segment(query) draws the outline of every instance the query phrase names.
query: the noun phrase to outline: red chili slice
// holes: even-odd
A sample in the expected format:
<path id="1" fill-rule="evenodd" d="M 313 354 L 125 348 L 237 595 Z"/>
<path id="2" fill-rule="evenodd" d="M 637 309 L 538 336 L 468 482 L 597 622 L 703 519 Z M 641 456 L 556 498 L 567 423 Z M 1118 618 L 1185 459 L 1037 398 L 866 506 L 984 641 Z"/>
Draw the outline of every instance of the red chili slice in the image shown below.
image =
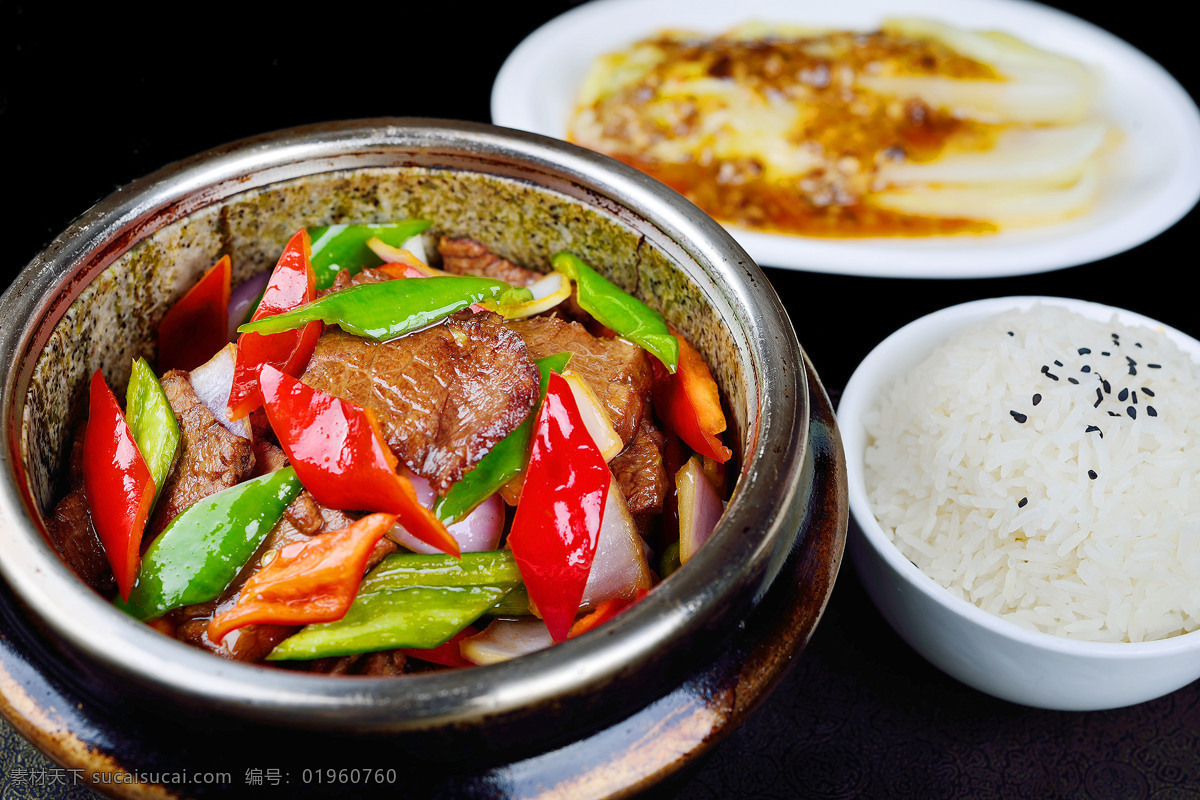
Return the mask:
<path id="1" fill-rule="evenodd" d="M 508 541 L 532 601 L 555 641 L 566 639 L 579 608 L 595 552 L 611 478 L 609 468 L 582 420 L 568 382 L 558 373 L 551 373 L 545 398 L 535 418 L 531 451 L 522 491 Z"/>
<path id="2" fill-rule="evenodd" d="M 398 515 L 399 523 L 420 540 L 448 554 L 459 556 L 458 543 L 431 511 L 420 504 L 411 483 L 396 471 L 399 462 L 384 442 L 378 424 L 370 410 L 315 389 L 268 365 L 263 365 L 259 378 L 267 419 L 302 483 L 320 504 L 344 510 L 375 511 Z"/>
<path id="3" fill-rule="evenodd" d="M 302 372 L 310 357 L 323 328 L 322 322 L 314 321 L 301 328 L 272 334 L 244 333 L 238 338 L 235 371 L 228 403 L 229 419 L 234 420 L 244 417 L 259 407 L 264 402 L 258 382 L 259 368 L 266 364 L 294 377 Z M 261 301 L 250 321 L 288 311 L 316 299 L 315 275 L 311 264 L 311 243 L 307 230 L 301 229 L 289 241 L 275 267 Z"/>
<path id="4" fill-rule="evenodd" d="M 160 374 L 173 369 L 191 370 L 205 363 L 228 343 L 228 309 L 231 291 L 231 261 L 227 254 L 220 259 L 186 294 L 170 308 L 158 326 L 158 370 Z"/>
<path id="5" fill-rule="evenodd" d="M 677 336 L 679 343 L 679 362 L 675 373 L 671 374 L 657 359 L 651 359 L 654 375 L 653 395 L 655 410 L 662 422 L 696 452 L 721 463 L 727 462 L 733 453 L 717 438 L 727 427 L 717 385 L 703 357 L 681 336 Z"/>
<path id="6" fill-rule="evenodd" d="M 98 369 L 90 379 L 89 416 L 84 439 L 83 470 L 85 490 L 94 525 L 104 548 L 122 598 L 127 601 L 138 570 L 141 539 L 156 493 L 156 488 L 148 466 L 138 447 L 116 399 Z"/>
<path id="7" fill-rule="evenodd" d="M 344 528 L 319 534 L 308 540 L 293 542 L 279 549 L 274 558 L 259 569 L 243 585 L 233 606 L 213 617 L 208 624 L 208 637 L 218 643 L 232 630 L 251 624 L 271 624 L 294 625 L 335 621 L 342 618 L 350 607 L 362 581 L 366 562 L 377 542 L 395 522 L 395 515 L 371 514 Z"/>

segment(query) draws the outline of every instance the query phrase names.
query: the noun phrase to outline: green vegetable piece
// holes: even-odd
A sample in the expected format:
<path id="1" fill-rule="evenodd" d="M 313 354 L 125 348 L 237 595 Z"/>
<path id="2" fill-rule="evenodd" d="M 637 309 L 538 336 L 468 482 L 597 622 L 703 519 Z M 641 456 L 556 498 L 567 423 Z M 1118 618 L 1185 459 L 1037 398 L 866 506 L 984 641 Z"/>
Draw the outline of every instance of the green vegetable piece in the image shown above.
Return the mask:
<path id="1" fill-rule="evenodd" d="M 495 312 L 507 317 L 509 316 L 507 312 L 513 306 L 518 306 L 532 301 L 534 298 L 533 292 L 527 287 L 511 287 L 499 295 L 494 301 L 487 301 L 489 306 L 494 305 Z"/>
<path id="2" fill-rule="evenodd" d="M 570 353 L 564 352 L 535 360 L 541 374 L 539 399 L 525 420 L 497 444 L 437 501 L 434 510 L 435 515 L 446 524 L 452 524 L 466 517 L 470 512 L 524 469 L 528 459 L 534 413 L 538 409 L 545 394 L 551 371 L 562 373 L 570 359 Z"/>
<path id="3" fill-rule="evenodd" d="M 409 239 L 424 232 L 433 224 L 429 220 L 413 219 L 393 223 L 320 226 L 307 228 L 312 241 L 311 263 L 315 273 L 317 289 L 327 289 L 332 285 L 340 269 L 347 269 L 354 275 L 366 267 L 377 266 L 384 262 L 366 245 L 370 239 L 377 238 L 391 246 L 400 247 Z"/>
<path id="4" fill-rule="evenodd" d="M 673 373 L 678 365 L 679 341 L 670 332 L 662 315 L 609 281 L 573 254 L 561 251 L 551 258 L 552 267 L 575 282 L 579 304 L 598 321 L 621 336 L 640 346 L 655 356 Z"/>
<path id="5" fill-rule="evenodd" d="M 126 394 L 126 419 L 138 448 L 146 462 L 156 487 L 155 500 L 159 496 L 175 462 L 181 435 L 177 420 L 159 380 L 144 358 L 139 357 L 133 363 Z"/>
<path id="6" fill-rule="evenodd" d="M 660 573 L 664 579 L 681 567 L 680 552 L 680 547 L 677 541 L 667 546 L 662 554 L 660 564 Z"/>
<path id="7" fill-rule="evenodd" d="M 195 503 L 174 519 L 143 555 L 137 577 L 127 602 L 116 601 L 118 606 L 140 620 L 152 620 L 174 608 L 214 600 L 231 583 L 302 488 L 293 468 L 287 467 L 237 485 Z"/>
<path id="8" fill-rule="evenodd" d="M 527 588 L 523 584 L 514 588 L 486 612 L 486 616 L 497 617 L 512 617 L 527 616 L 531 614 L 530 602 Z"/>
<path id="9" fill-rule="evenodd" d="M 269 656 L 269 660 L 310 659 L 353 654 L 395 648 L 431 648 L 442 644 L 479 617 L 521 582 L 519 570 L 510 550 L 463 553 L 461 560 L 450 556 L 398 553 L 390 555 L 365 577 L 354 602 L 341 621 L 309 625 L 277 646 Z"/>
<path id="10" fill-rule="evenodd" d="M 363 284 L 332 293 L 290 311 L 267 317 L 239 326 L 238 331 L 270 334 L 301 327 L 310 322 L 319 320 L 327 324 L 335 324 L 350 333 L 380 341 L 392 339 L 428 326 L 453 313 L 485 299 L 495 298 L 510 288 L 508 284 L 491 279 L 469 276 L 440 276 L 427 278 L 393 280 Z"/>

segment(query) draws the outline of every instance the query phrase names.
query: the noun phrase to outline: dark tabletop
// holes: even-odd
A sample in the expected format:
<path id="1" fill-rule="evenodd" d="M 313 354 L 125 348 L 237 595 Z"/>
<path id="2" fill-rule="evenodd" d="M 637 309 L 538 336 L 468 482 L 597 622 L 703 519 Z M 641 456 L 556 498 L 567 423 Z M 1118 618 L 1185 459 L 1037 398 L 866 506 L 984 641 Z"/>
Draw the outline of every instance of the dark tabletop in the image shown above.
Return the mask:
<path id="1" fill-rule="evenodd" d="M 6 246 L 0 270 L 4 285 L 69 222 L 109 192 L 172 161 L 246 136 L 317 121 L 384 116 L 426 116 L 488 122 L 492 78 L 510 51 L 530 32 L 574 3 L 434 4 L 331 5 L 316 13 L 264 9 L 255 3 L 205 4 L 134 3 L 116 20 L 111 3 L 69 9 L 61 4 L 0 1 L 0 125 Z M 1200 682 L 1150 703 L 1109 712 L 1069 713 L 1030 709 L 987 697 L 949 678 L 919 657 L 881 620 L 846 561 L 817 634 L 776 691 L 695 769 L 655 794 L 685 798 L 1114 798 L 1169 800 L 1200 797 Z M 860 360 L 893 329 L 930 311 L 972 299 L 1017 294 L 1069 296 L 1128 308 L 1200 337 L 1194 281 L 1186 278 L 1198 266 L 1192 237 L 1200 221 L 1195 211 L 1163 234 L 1123 254 L 1069 269 L 1004 279 L 926 280 L 845 277 L 764 267 L 792 317 L 799 339 L 834 400 Z M 1196 28 L 1177 16 L 1174 3 L 1096 4 L 1072 0 L 1055 4 L 1122 37 L 1163 65 L 1196 97 Z M 27 776 L 53 767 L 0 721 L 0 797 L 86 796 L 83 788 L 34 788 Z"/>

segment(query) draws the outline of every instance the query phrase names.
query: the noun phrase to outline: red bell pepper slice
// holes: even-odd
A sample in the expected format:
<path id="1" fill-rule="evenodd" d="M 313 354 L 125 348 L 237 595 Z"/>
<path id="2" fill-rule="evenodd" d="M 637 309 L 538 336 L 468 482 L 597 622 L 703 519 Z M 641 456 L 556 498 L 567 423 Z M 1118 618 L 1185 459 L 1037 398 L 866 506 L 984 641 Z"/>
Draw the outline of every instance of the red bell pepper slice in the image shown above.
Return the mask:
<path id="1" fill-rule="evenodd" d="M 267 419 L 302 483 L 320 504 L 346 510 L 375 511 L 398 515 L 398 522 L 420 540 L 448 554 L 460 557 L 458 543 L 432 511 L 420 504 L 412 484 L 396 470 L 399 462 L 384 442 L 374 415 L 370 410 L 315 389 L 268 365 L 263 365 L 259 378 Z"/>
<path id="2" fill-rule="evenodd" d="M 611 478 L 610 470 L 583 422 L 568 382 L 559 374 L 551 372 L 545 397 L 534 421 L 532 445 L 524 482 L 508 541 L 531 599 L 555 642 L 566 639 L 578 611 L 593 560 Z"/>
<path id="3" fill-rule="evenodd" d="M 679 344 L 679 359 L 676 371 L 672 374 L 656 359 L 651 359 L 654 374 L 653 395 L 655 411 L 664 424 L 668 427 L 696 452 L 723 464 L 730 459 L 732 452 L 717 436 L 726 430 L 727 424 L 722 407 L 718 387 L 703 357 L 683 337 L 676 334 Z"/>
<path id="4" fill-rule="evenodd" d="M 612 598 L 599 602 L 591 612 L 577 620 L 571 627 L 568 638 L 573 638 L 591 630 L 609 621 L 647 595 L 649 590 L 639 588 L 637 594 L 632 598 Z"/>
<path id="5" fill-rule="evenodd" d="M 462 656 L 460 645 L 461 641 L 470 636 L 477 635 L 480 631 L 472 626 L 467 626 L 449 640 L 438 646 L 431 648 L 404 648 L 400 650 L 405 656 L 414 658 L 434 664 L 450 667 L 465 667 L 474 666 L 474 663 Z"/>
<path id="6" fill-rule="evenodd" d="M 231 258 L 227 255 L 219 259 L 184 296 L 170 308 L 158 326 L 158 366 L 160 374 L 172 369 L 191 370 L 206 362 L 229 342 L 228 313 L 231 290 Z"/>
<path id="7" fill-rule="evenodd" d="M 89 417 L 84 439 L 83 472 L 85 491 L 94 525 L 104 548 L 122 599 L 127 601 L 137 574 L 142 536 L 156 493 L 156 487 L 147 464 L 139 449 L 115 397 L 98 369 L 92 376 L 89 391 Z"/>
<path id="8" fill-rule="evenodd" d="M 395 522 L 396 516 L 388 514 L 370 514 L 344 528 L 319 534 L 308 540 L 293 542 L 279 549 L 275 557 L 250 576 L 243 585 L 233 606 L 219 612 L 210 620 L 207 630 L 210 639 L 218 644 L 232 630 L 251 624 L 298 625 L 334 621 L 342 618 L 350 607 L 362 581 L 367 560 L 378 541 Z"/>
<path id="9" fill-rule="evenodd" d="M 234 375 L 228 403 L 228 415 L 231 420 L 241 419 L 259 407 L 264 402 L 258 382 L 258 367 L 268 364 L 291 376 L 298 376 L 307 364 L 323 328 L 322 322 L 314 321 L 298 329 L 282 331 L 274 334 L 244 333 L 238 339 Z M 316 299 L 316 279 L 311 263 L 311 242 L 307 230 L 301 229 L 289 241 L 272 273 L 262 299 L 250 321 L 285 312 Z"/>

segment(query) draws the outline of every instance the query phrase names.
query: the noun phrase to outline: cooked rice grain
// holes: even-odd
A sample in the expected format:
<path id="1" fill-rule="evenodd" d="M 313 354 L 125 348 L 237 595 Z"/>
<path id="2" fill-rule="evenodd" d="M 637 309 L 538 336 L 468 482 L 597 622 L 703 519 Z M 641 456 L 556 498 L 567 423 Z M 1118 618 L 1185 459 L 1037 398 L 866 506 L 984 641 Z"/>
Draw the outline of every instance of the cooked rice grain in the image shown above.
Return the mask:
<path id="1" fill-rule="evenodd" d="M 1160 639 L 1200 629 L 1200 366 L 1159 331 L 1091 320 L 1059 306 L 1039 305 L 1025 312 L 1009 312 L 969 327 L 890 385 L 867 415 L 866 485 L 877 520 L 907 558 L 954 594 L 1026 628 L 1083 640 L 1116 642 Z"/>

